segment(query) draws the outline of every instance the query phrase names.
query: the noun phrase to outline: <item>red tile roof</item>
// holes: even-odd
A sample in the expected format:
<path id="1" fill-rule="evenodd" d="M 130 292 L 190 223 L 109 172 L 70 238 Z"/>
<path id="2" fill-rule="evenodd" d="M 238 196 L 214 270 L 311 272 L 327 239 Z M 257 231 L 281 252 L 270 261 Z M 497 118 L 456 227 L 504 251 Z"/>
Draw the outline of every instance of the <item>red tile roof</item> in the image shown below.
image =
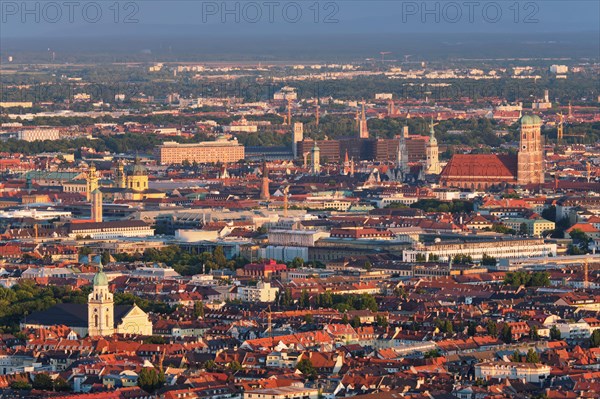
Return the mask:
<path id="1" fill-rule="evenodd" d="M 467 178 L 473 179 L 480 178 L 489 178 L 516 179 L 517 173 L 517 160 L 516 156 L 508 155 L 482 154 L 455 154 L 442 171 L 442 178 L 453 179 L 460 178 L 458 179 Z"/>

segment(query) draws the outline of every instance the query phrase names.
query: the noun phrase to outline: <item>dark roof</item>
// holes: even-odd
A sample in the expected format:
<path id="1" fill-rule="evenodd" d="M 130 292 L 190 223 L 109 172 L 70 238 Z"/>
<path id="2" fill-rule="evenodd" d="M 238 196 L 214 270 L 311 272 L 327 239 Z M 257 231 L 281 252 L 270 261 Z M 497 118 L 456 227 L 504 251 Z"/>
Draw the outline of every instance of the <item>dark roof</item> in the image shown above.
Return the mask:
<path id="1" fill-rule="evenodd" d="M 88 304 L 83 304 L 64 303 L 57 304 L 47 310 L 35 312 L 28 316 L 25 321 L 29 324 L 35 324 L 47 326 L 60 325 L 65 325 L 69 327 L 88 327 Z M 124 316 L 132 309 L 133 305 L 118 305 L 114 307 L 114 320 L 115 326 L 121 323 Z"/>

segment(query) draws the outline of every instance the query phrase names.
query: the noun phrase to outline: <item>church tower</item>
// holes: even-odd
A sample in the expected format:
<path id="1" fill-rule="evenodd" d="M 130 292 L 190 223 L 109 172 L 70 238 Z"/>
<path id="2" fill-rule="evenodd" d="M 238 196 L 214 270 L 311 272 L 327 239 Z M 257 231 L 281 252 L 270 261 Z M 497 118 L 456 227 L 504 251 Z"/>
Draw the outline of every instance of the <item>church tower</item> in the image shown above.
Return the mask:
<path id="1" fill-rule="evenodd" d="M 320 172 L 320 149 L 317 144 L 317 141 L 314 141 L 314 145 L 311 151 L 311 170 L 313 174 L 319 174 Z"/>
<path id="2" fill-rule="evenodd" d="M 430 132 L 429 141 L 426 148 L 426 168 L 425 172 L 428 174 L 440 174 L 441 170 L 439 162 L 438 145 L 437 140 L 435 137 L 435 133 L 434 129 L 435 125 L 432 118 L 430 126 Z"/>
<path id="3" fill-rule="evenodd" d="M 541 128 L 542 120 L 537 116 L 526 115 L 521 118 L 520 139 L 520 144 L 517 159 L 518 163 L 517 178 L 518 185 L 537 184 L 544 183 L 543 158 L 543 152 L 541 140 Z"/>
<path id="4" fill-rule="evenodd" d="M 361 118 L 359 124 L 359 138 L 364 139 L 368 139 L 369 137 L 368 127 L 367 122 L 365 110 L 365 104 L 364 99 L 362 103 L 362 107 Z"/>
<path id="5" fill-rule="evenodd" d="M 114 306 L 113 295 L 109 290 L 108 283 L 108 279 L 106 275 L 103 271 L 103 267 L 100 263 L 98 272 L 95 275 L 93 281 L 93 290 L 88 297 L 88 335 L 93 337 L 96 336 L 108 336 L 113 335 L 115 331 L 114 326 Z"/>
<path id="6" fill-rule="evenodd" d="M 126 188 L 126 179 L 123 162 L 122 161 L 118 161 L 116 166 L 115 173 L 115 179 L 114 183 L 117 188 Z"/>
<path id="7" fill-rule="evenodd" d="M 344 161 L 342 165 L 342 175 L 349 175 L 350 173 L 350 163 L 348 151 L 346 148 L 345 154 Z"/>
<path id="8" fill-rule="evenodd" d="M 266 160 L 264 162 L 263 160 L 262 171 L 261 187 L 260 198 L 262 200 L 269 200 L 270 198 L 269 185 L 269 173 Z"/>
<path id="9" fill-rule="evenodd" d="M 92 192 L 96 190 L 99 186 L 99 179 L 97 174 L 97 170 L 93 162 L 88 169 L 87 173 L 86 182 L 87 185 L 86 190 L 86 199 L 89 203 L 91 200 Z"/>
<path id="10" fill-rule="evenodd" d="M 141 163 L 139 157 L 136 156 L 135 161 L 131 173 L 127 178 L 127 188 L 137 192 L 142 192 L 148 190 L 148 174 L 146 169 Z"/>
<path id="11" fill-rule="evenodd" d="M 91 219 L 93 222 L 100 223 L 103 221 L 103 203 L 102 192 L 98 188 L 92 192 L 91 197 Z"/>
<path id="12" fill-rule="evenodd" d="M 404 132 L 400 136 L 398 148 L 396 167 L 397 170 L 396 173 L 397 174 L 396 179 L 399 181 L 403 181 L 409 173 L 410 171 L 408 159 L 408 154 Z"/>

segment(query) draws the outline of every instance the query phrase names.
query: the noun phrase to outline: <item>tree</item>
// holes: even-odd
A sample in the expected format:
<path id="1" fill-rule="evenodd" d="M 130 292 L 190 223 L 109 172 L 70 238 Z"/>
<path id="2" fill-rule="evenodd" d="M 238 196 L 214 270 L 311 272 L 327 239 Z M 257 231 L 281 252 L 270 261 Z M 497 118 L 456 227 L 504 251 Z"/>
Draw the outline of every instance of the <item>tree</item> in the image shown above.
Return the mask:
<path id="1" fill-rule="evenodd" d="M 489 335 L 496 337 L 498 333 L 497 330 L 497 324 L 493 320 L 489 320 L 486 325 L 486 328 Z"/>
<path id="2" fill-rule="evenodd" d="M 483 255 L 481 264 L 485 266 L 496 266 L 497 262 L 496 258 L 489 256 L 488 255 L 484 253 Z"/>
<path id="3" fill-rule="evenodd" d="M 149 393 L 153 393 L 157 389 L 163 386 L 165 381 L 165 377 L 162 372 L 158 372 L 155 368 L 151 367 L 144 367 L 140 372 L 138 378 L 138 386 L 144 390 Z"/>
<path id="4" fill-rule="evenodd" d="M 213 253 L 214 261 L 220 268 L 224 268 L 227 264 L 227 260 L 225 256 L 224 251 L 222 246 L 217 246 Z"/>
<path id="5" fill-rule="evenodd" d="M 539 338 L 539 334 L 537 326 L 533 326 L 530 328 L 530 332 L 529 335 L 530 339 L 534 340 L 538 340 Z"/>
<path id="6" fill-rule="evenodd" d="M 551 326 L 553 327 L 550 330 L 550 339 L 553 340 L 560 340 L 561 338 L 561 334 L 560 330 L 555 326 Z"/>
<path id="7" fill-rule="evenodd" d="M 101 256 L 101 261 L 103 265 L 108 265 L 106 264 L 110 263 L 111 259 L 110 253 L 108 251 L 104 251 Z"/>
<path id="8" fill-rule="evenodd" d="M 526 362 L 529 363 L 539 363 L 540 361 L 539 355 L 538 354 L 534 349 L 530 348 L 527 353 L 526 358 Z"/>
<path id="9" fill-rule="evenodd" d="M 371 262 L 367 261 L 365 261 L 363 268 L 368 272 L 370 272 L 372 270 L 372 266 L 373 267 Z"/>
<path id="10" fill-rule="evenodd" d="M 424 354 L 424 358 L 428 359 L 431 358 L 435 358 L 440 357 L 442 356 L 439 350 L 440 349 L 431 349 Z"/>
<path id="11" fill-rule="evenodd" d="M 301 308 L 306 309 L 310 307 L 310 297 L 307 291 L 308 290 L 303 290 L 300 297 L 299 304 Z"/>
<path id="12" fill-rule="evenodd" d="M 473 263 L 473 260 L 471 256 L 472 255 L 456 254 L 453 259 L 453 263 L 460 264 L 469 264 Z"/>
<path id="13" fill-rule="evenodd" d="M 208 360 L 203 364 L 203 368 L 208 371 L 211 372 L 217 370 L 217 364 L 212 360 Z"/>
<path id="14" fill-rule="evenodd" d="M 505 323 L 502 328 L 501 335 L 500 333 L 500 338 L 507 344 L 511 344 L 513 340 L 512 335 L 512 329 L 509 325 Z"/>
<path id="15" fill-rule="evenodd" d="M 353 328 L 357 328 L 360 327 L 361 323 L 360 317 L 358 316 L 354 316 L 350 322 L 350 324 Z"/>
<path id="16" fill-rule="evenodd" d="M 590 347 L 597 348 L 595 347 L 600 347 L 600 329 L 595 329 L 597 330 L 594 330 L 590 337 Z"/>
<path id="17" fill-rule="evenodd" d="M 303 259 L 299 257 L 295 257 L 292 261 L 287 264 L 288 268 L 293 269 L 295 269 L 303 267 L 304 263 L 304 261 Z"/>
<path id="18" fill-rule="evenodd" d="M 53 381 L 49 375 L 45 373 L 40 373 L 35 375 L 32 386 L 34 389 L 43 390 L 52 390 L 53 388 Z"/>
<path id="19" fill-rule="evenodd" d="M 383 328 L 387 328 L 389 324 L 389 323 L 386 317 L 379 315 L 377 315 L 375 321 L 376 325 Z"/>
<path id="20" fill-rule="evenodd" d="M 476 334 L 477 324 L 473 322 L 469 322 L 467 329 L 467 334 L 470 336 L 475 336 Z"/>
<path id="21" fill-rule="evenodd" d="M 310 379 L 314 379 L 316 377 L 317 373 L 317 372 L 309 358 L 304 358 L 297 363 L 296 368 L 298 370 L 305 376 Z"/>
<path id="22" fill-rule="evenodd" d="M 310 324 L 314 323 L 314 318 L 312 314 L 306 314 L 304 317 L 304 322 L 308 324 Z"/>
<path id="23" fill-rule="evenodd" d="M 13 381 L 10 385 L 11 388 L 15 390 L 31 390 L 33 386 L 26 381 L 18 380 L 20 381 Z"/>
<path id="24" fill-rule="evenodd" d="M 88 247 L 83 246 L 81 247 L 80 247 L 78 251 L 79 255 L 87 256 L 88 255 L 92 254 L 93 251 Z"/>
<path id="25" fill-rule="evenodd" d="M 521 362 L 521 353 L 517 350 L 516 349 L 510 357 L 510 361 L 513 362 Z"/>
<path id="26" fill-rule="evenodd" d="M 193 314 L 195 319 L 204 318 L 204 306 L 202 302 L 201 301 L 197 301 L 194 303 L 194 307 Z"/>
<path id="27" fill-rule="evenodd" d="M 71 390 L 71 386 L 70 385 L 64 378 L 60 377 L 59 377 L 54 380 L 54 390 L 58 392 L 66 392 Z"/>
<path id="28" fill-rule="evenodd" d="M 234 373 L 239 371 L 243 369 L 243 367 L 239 362 L 234 360 L 235 361 L 230 362 L 228 366 L 229 369 Z"/>
<path id="29" fill-rule="evenodd" d="M 341 320 L 341 323 L 345 325 L 349 324 L 349 319 L 347 313 L 344 313 Z"/>
<path id="30" fill-rule="evenodd" d="M 522 235 L 527 235 L 528 231 L 527 224 L 525 223 L 521 223 L 519 229 L 519 234 Z"/>

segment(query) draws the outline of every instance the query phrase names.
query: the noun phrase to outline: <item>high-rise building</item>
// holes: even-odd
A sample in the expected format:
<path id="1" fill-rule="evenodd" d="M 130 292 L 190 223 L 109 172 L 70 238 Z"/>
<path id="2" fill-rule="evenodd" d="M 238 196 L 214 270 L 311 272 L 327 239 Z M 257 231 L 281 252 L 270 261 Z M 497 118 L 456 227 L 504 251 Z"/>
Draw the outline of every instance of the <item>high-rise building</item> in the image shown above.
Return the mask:
<path id="1" fill-rule="evenodd" d="M 439 174 L 441 170 L 439 162 L 439 152 L 437 140 L 435 137 L 435 133 L 434 128 L 435 125 L 432 118 L 430 126 L 430 130 L 429 141 L 426 148 L 426 164 L 425 173 L 430 174 Z"/>
<path id="2" fill-rule="evenodd" d="M 408 153 L 406 145 L 406 138 L 403 131 L 400 136 L 398 148 L 398 152 L 396 166 L 398 170 L 402 175 L 402 177 L 406 176 L 410 172 L 409 164 Z"/>
<path id="3" fill-rule="evenodd" d="M 301 142 L 303 139 L 303 123 L 301 122 L 295 122 L 293 126 L 292 137 L 292 149 L 294 158 L 296 158 L 300 155 L 298 152 L 298 142 Z"/>

